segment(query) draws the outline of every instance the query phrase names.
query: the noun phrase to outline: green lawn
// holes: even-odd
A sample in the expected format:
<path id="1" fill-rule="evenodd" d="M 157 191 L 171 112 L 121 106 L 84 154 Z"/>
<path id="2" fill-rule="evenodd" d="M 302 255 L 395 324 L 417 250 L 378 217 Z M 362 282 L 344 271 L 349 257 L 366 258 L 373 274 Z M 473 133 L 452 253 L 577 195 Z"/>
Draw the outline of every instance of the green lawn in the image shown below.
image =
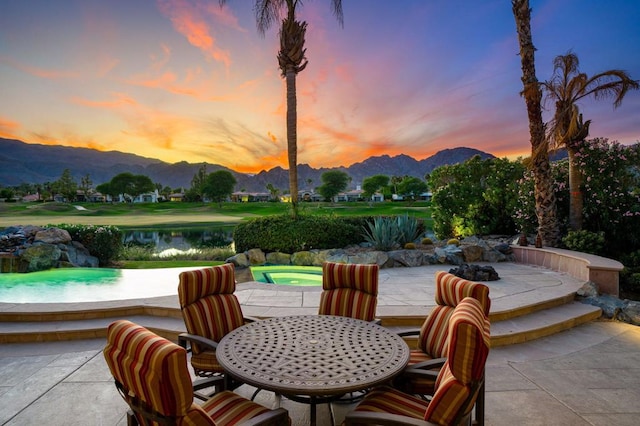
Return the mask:
<path id="1" fill-rule="evenodd" d="M 161 227 L 179 226 L 183 228 L 207 225 L 233 225 L 240 221 L 255 217 L 279 214 L 286 214 L 289 210 L 289 205 L 285 203 L 258 202 L 254 203 L 223 203 L 221 208 L 217 204 L 174 202 L 164 203 L 109 204 L 85 203 L 52 203 L 0 203 L 0 227 L 22 224 L 40 225 L 64 223 L 103 225 L 114 225 L 122 228 Z M 385 215 L 401 215 L 405 213 L 425 220 L 429 228 L 431 224 L 430 202 L 383 202 L 379 203 L 349 202 L 331 204 L 331 203 L 300 203 L 300 214 L 349 216 L 368 215 L 374 216 Z"/>

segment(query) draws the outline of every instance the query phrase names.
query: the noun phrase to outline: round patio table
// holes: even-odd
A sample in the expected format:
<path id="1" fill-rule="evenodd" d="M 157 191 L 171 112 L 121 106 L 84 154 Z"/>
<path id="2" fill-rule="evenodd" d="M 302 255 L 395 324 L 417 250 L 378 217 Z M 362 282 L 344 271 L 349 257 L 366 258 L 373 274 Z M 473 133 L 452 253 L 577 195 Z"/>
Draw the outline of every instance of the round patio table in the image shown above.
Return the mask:
<path id="1" fill-rule="evenodd" d="M 399 374 L 408 363 L 410 350 L 404 340 L 396 334 L 376 324 L 346 317 L 322 315 L 275 317 L 247 324 L 226 335 L 220 342 L 216 350 L 218 361 L 227 374 L 244 383 L 282 395 L 295 401 L 311 404 L 311 425 L 315 424 L 315 404 L 333 401 L 346 393 L 361 391 L 389 381 Z"/>

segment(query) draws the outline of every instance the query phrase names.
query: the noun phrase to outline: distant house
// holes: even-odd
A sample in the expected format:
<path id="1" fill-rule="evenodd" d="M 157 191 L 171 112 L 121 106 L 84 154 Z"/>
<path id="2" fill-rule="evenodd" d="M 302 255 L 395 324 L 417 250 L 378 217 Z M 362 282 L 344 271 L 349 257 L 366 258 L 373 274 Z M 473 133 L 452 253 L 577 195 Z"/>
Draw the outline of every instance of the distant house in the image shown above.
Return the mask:
<path id="1" fill-rule="evenodd" d="M 22 197 L 22 201 L 25 202 L 32 202 L 39 201 L 40 199 L 40 195 L 38 194 L 30 194 Z"/>
<path id="2" fill-rule="evenodd" d="M 265 202 L 271 200 L 271 194 L 263 192 L 254 192 L 252 193 L 241 191 L 232 193 L 231 198 L 231 202 Z"/>
<path id="3" fill-rule="evenodd" d="M 173 193 L 168 196 L 170 202 L 180 202 L 184 200 L 185 196 L 185 194 L 183 193 Z"/>

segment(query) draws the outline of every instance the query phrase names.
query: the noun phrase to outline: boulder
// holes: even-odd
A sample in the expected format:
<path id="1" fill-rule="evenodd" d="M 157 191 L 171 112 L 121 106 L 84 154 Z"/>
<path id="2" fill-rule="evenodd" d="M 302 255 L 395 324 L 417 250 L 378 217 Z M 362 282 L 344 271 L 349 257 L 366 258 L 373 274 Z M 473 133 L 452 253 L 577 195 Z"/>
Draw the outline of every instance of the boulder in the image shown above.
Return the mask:
<path id="1" fill-rule="evenodd" d="M 61 250 L 56 245 L 48 244 L 41 244 L 37 245 L 33 245 L 25 249 L 21 254 L 20 261 L 24 266 L 20 268 L 26 272 L 33 272 L 51 269 L 58 267 L 58 263 L 61 255 Z"/>
<path id="2" fill-rule="evenodd" d="M 278 252 L 272 252 L 266 254 L 266 262 L 270 264 L 285 265 L 289 265 L 291 262 L 291 255 L 286 253 Z"/>

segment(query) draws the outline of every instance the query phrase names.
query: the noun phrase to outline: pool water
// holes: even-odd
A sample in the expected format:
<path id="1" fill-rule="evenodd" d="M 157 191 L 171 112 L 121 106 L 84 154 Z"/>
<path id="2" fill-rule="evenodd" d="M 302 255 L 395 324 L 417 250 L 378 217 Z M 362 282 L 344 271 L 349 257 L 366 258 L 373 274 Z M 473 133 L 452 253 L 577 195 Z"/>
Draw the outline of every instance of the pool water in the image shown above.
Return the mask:
<path id="1" fill-rule="evenodd" d="M 129 269 L 89 268 L 69 268 L 27 273 L 0 273 L 0 303 L 66 303 L 134 299 L 173 295 L 177 296 L 178 277 L 179 273 L 190 268 Z"/>
<path id="2" fill-rule="evenodd" d="M 264 266 L 252 266 L 250 269 L 255 281 L 280 285 L 299 286 L 322 286 L 322 268 L 314 266 L 269 265 Z"/>

